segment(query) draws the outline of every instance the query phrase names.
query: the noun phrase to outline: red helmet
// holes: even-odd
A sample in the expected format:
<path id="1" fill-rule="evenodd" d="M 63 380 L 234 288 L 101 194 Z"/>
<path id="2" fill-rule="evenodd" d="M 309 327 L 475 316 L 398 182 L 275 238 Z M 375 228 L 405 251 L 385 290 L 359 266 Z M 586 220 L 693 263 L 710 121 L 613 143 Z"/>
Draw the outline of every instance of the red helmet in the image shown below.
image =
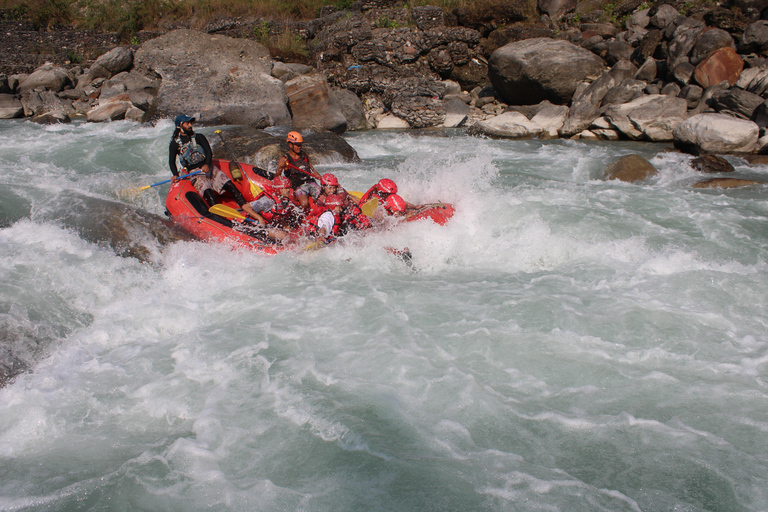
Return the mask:
<path id="1" fill-rule="evenodd" d="M 281 175 L 273 179 L 272 184 L 275 189 L 292 188 L 292 184 L 290 180 L 286 177 Z"/>
<path id="2" fill-rule="evenodd" d="M 327 196 L 323 204 L 327 207 L 333 208 L 337 206 L 344 206 L 344 198 L 341 196 L 336 194 L 332 194 Z"/>
<path id="3" fill-rule="evenodd" d="M 388 194 L 396 194 L 398 190 L 396 183 L 390 179 L 381 179 L 377 185 L 379 190 Z"/>
<path id="4" fill-rule="evenodd" d="M 321 181 L 321 185 L 326 186 L 324 185 L 339 186 L 339 183 L 337 178 L 331 173 L 327 173 L 322 175 Z"/>
<path id="5" fill-rule="evenodd" d="M 300 144 L 303 143 L 303 139 L 302 135 L 298 132 L 294 131 L 287 133 L 287 142 L 292 143 Z"/>
<path id="6" fill-rule="evenodd" d="M 400 196 L 396 194 L 392 194 L 385 200 L 384 205 L 385 209 L 391 214 L 398 213 L 396 212 L 403 213 L 406 211 L 406 203 Z"/>

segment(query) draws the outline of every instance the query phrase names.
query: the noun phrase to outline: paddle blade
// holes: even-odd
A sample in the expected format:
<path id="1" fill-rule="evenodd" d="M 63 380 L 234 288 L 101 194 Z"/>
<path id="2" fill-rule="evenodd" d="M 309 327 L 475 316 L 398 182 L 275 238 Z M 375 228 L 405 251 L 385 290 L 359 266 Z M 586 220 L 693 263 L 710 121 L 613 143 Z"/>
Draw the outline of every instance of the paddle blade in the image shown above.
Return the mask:
<path id="1" fill-rule="evenodd" d="M 377 198 L 374 197 L 369 200 L 363 205 L 360 207 L 363 214 L 368 217 L 372 217 L 373 213 L 378 207 L 379 203 Z"/>
<path id="2" fill-rule="evenodd" d="M 209 207 L 209 212 L 226 218 L 230 218 L 246 219 L 246 216 L 242 214 L 233 208 L 221 204 L 217 204 Z"/>
<path id="3" fill-rule="evenodd" d="M 142 192 L 147 189 L 152 187 L 149 184 L 148 186 L 138 187 L 116 191 L 116 195 L 120 198 L 126 199 L 134 197 Z"/>

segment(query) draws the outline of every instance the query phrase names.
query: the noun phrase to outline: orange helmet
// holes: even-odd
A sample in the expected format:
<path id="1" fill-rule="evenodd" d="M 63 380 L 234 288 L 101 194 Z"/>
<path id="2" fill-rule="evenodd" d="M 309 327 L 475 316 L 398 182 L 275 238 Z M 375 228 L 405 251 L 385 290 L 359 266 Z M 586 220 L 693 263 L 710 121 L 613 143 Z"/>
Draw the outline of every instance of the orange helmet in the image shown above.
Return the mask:
<path id="1" fill-rule="evenodd" d="M 286 139 L 288 143 L 292 143 L 299 144 L 303 143 L 303 139 L 302 135 L 298 132 L 294 131 L 287 133 L 287 139 Z"/>

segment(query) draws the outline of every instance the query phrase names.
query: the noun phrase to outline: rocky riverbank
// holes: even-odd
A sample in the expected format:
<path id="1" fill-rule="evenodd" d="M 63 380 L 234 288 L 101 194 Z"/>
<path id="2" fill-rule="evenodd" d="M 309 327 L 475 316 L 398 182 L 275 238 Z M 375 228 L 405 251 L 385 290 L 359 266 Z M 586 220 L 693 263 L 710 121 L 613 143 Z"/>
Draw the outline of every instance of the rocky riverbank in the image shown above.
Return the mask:
<path id="1" fill-rule="evenodd" d="M 324 9 L 321 18 L 280 28 L 303 38 L 307 50 L 289 55 L 271 50 L 252 39 L 259 20 L 232 19 L 210 24 L 204 32 L 180 29 L 161 34 L 143 34 L 130 46 L 111 45 L 107 36 L 66 51 L 30 72 L 0 74 L 0 117 L 29 117 L 38 122 L 66 122 L 76 115 L 97 122 L 126 118 L 142 121 L 174 116 L 178 112 L 200 112 L 203 123 L 259 127 L 290 125 L 299 129 L 324 129 L 341 134 L 347 130 L 401 128 L 467 127 L 470 134 L 504 138 L 559 137 L 594 140 L 672 141 L 681 150 L 697 154 L 757 153 L 766 150 L 768 121 L 768 24 L 752 4 L 708 7 L 682 15 L 683 6 L 670 1 L 649 6 L 630 0 L 613 10 L 624 17 L 622 24 L 606 22 L 603 11 L 574 15 L 575 2 L 540 0 L 535 10 L 529 2 L 483 12 L 460 8 L 449 13 L 438 7 L 399 8 L 390 2 L 356 3 L 353 10 Z M 62 55 L 83 55 L 111 47 L 97 58 L 76 65 L 62 60 Z M 16 54 L 28 44 L 16 41 Z M 2 70 L 9 69 L 6 55 Z"/>

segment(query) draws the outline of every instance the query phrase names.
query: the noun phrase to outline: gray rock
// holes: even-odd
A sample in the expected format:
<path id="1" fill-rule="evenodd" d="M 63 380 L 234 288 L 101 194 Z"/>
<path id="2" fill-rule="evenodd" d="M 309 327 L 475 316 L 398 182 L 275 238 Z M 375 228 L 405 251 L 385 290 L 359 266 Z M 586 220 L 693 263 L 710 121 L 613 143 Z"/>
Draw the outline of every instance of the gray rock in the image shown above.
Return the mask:
<path id="1" fill-rule="evenodd" d="M 612 88 L 606 93 L 601 103 L 602 107 L 627 103 L 632 101 L 637 98 L 641 97 L 646 86 L 646 82 L 640 81 L 632 78 L 628 78 Z"/>
<path id="2" fill-rule="evenodd" d="M 672 72 L 672 78 L 677 81 L 681 85 L 687 85 L 690 81 L 694 74 L 696 68 L 689 62 L 685 61 L 687 62 L 682 62 L 675 67 Z"/>
<path id="3" fill-rule="evenodd" d="M 760 54 L 767 50 L 768 50 L 768 21 L 764 20 L 758 20 L 748 26 L 743 35 L 739 49 L 743 53 L 747 53 L 754 52 Z"/>
<path id="4" fill-rule="evenodd" d="M 670 82 L 662 87 L 661 92 L 662 95 L 673 96 L 679 96 L 681 91 L 681 87 L 676 83 Z"/>
<path id="5" fill-rule="evenodd" d="M 632 140 L 669 141 L 673 139 L 673 131 L 687 117 L 687 103 L 684 99 L 662 95 L 655 96 L 643 96 L 625 104 L 612 106 L 605 111 L 604 115 L 614 127 Z"/>
<path id="6" fill-rule="evenodd" d="M 247 125 L 266 122 L 270 125 L 288 125 L 291 121 L 284 84 L 270 75 L 271 59 L 268 49 L 253 41 L 206 34 L 189 30 L 176 30 L 144 43 L 134 56 L 134 66 L 141 71 L 151 71 L 161 77 L 162 81 L 155 104 L 155 116 L 175 117 L 179 112 L 200 111 L 206 123 Z"/>
<path id="7" fill-rule="evenodd" d="M 723 90 L 716 92 L 712 95 L 710 104 L 717 112 L 726 114 L 748 120 L 752 120 L 758 107 L 764 103 L 764 99 L 760 96 L 738 88 L 734 88 L 727 90 Z"/>
<path id="8" fill-rule="evenodd" d="M 484 121 L 477 122 L 469 128 L 468 133 L 472 135 L 484 135 L 492 137 L 507 138 L 529 138 L 537 136 L 543 131 L 541 126 L 530 120 L 524 115 L 518 112 L 506 112 L 497 116 Z"/>
<path id="9" fill-rule="evenodd" d="M 489 61 L 489 77 L 494 87 L 507 103 L 524 104 L 535 104 L 545 100 L 560 104 L 567 104 L 572 97 L 578 83 L 590 77 L 597 77 L 603 73 L 603 61 L 592 53 L 566 41 L 560 41 L 547 38 L 536 38 L 508 44 L 496 50 Z"/>
<path id="10" fill-rule="evenodd" d="M 89 122 L 104 122 L 124 119 L 126 113 L 133 105 L 128 101 L 113 101 L 107 103 L 101 104 L 93 108 L 87 112 L 86 117 Z"/>
<path id="11" fill-rule="evenodd" d="M 94 78 L 102 77 L 109 78 L 117 74 L 130 69 L 133 63 L 133 52 L 130 48 L 124 47 L 116 47 L 98 58 L 91 67 L 89 74 Z"/>
<path id="12" fill-rule="evenodd" d="M 352 131 L 359 130 L 365 130 L 369 128 L 365 114 L 365 109 L 361 101 L 355 93 L 347 89 L 332 89 L 331 94 L 336 103 L 340 105 L 342 113 L 347 121 L 347 129 Z"/>
<path id="13" fill-rule="evenodd" d="M 588 128 L 593 121 L 600 115 L 600 105 L 608 90 L 615 86 L 616 81 L 612 74 L 609 72 L 604 74 L 587 87 L 584 92 L 575 99 L 569 111 L 563 126 L 560 131 L 560 135 L 564 137 L 570 137 Z"/>
<path id="14" fill-rule="evenodd" d="M 655 13 L 650 19 L 650 24 L 664 31 L 680 14 L 675 8 L 668 4 L 660 4 Z"/>
<path id="15" fill-rule="evenodd" d="M 627 20 L 626 23 L 627 29 L 636 32 L 640 29 L 644 29 L 649 26 L 651 19 L 648 14 L 650 10 L 649 8 L 634 12 Z"/>
<path id="16" fill-rule="evenodd" d="M 700 86 L 689 84 L 682 88 L 678 96 L 686 100 L 689 110 L 697 107 L 701 99 L 703 94 L 703 90 Z"/>
<path id="17" fill-rule="evenodd" d="M 29 117 L 38 116 L 49 113 L 58 113 L 64 116 L 68 116 L 74 113 L 71 101 L 60 98 L 57 93 L 49 90 L 45 90 L 39 91 L 35 90 L 26 92 L 22 95 L 21 102 L 24 108 L 24 115 Z"/>
<path id="18" fill-rule="evenodd" d="M 37 69 L 20 83 L 18 88 L 21 93 L 39 88 L 43 88 L 57 93 L 63 90 L 66 85 L 71 85 L 70 77 L 65 69 L 48 63 Z"/>
<path id="19" fill-rule="evenodd" d="M 23 117 L 24 113 L 24 108 L 20 100 L 16 96 L 9 94 L 0 94 L 0 119 L 9 119 Z"/>
<path id="20" fill-rule="evenodd" d="M 700 35 L 704 29 L 704 23 L 696 20 L 688 19 L 674 30 L 674 34 L 668 46 L 668 56 L 667 61 L 669 69 L 674 70 L 678 65 L 689 61 L 688 55 L 694 47 Z"/>
<path id="21" fill-rule="evenodd" d="M 286 83 L 286 92 L 293 117 L 293 126 L 300 128 L 311 128 L 317 126 L 341 134 L 347 129 L 347 120 L 342 111 L 341 106 L 331 92 L 327 80 L 323 74 L 316 73 L 308 75 L 303 75 L 291 80 Z"/>
<path id="22" fill-rule="evenodd" d="M 640 67 L 637 72 L 634 76 L 634 78 L 648 82 L 655 80 L 657 76 L 657 68 L 656 61 L 653 57 L 648 57 L 643 63 Z"/>
<path id="23" fill-rule="evenodd" d="M 532 122 L 540 126 L 543 131 L 539 134 L 540 138 L 557 138 L 563 126 L 569 110 L 568 106 L 558 105 L 554 105 L 548 102 L 544 102 L 536 114 L 531 119 Z"/>
<path id="24" fill-rule="evenodd" d="M 0 73 L 0 94 L 10 94 L 14 92 L 10 87 L 9 85 L 8 78 L 6 74 Z"/>
<path id="25" fill-rule="evenodd" d="M 678 125 L 674 130 L 674 144 L 685 151 L 697 154 L 703 152 L 713 153 L 752 152 L 756 146 L 759 134 L 759 128 L 755 122 L 735 118 L 731 116 L 717 113 L 713 114 L 696 114 Z"/>
<path id="26" fill-rule="evenodd" d="M 691 64 L 696 65 L 718 49 L 726 47 L 736 48 L 735 42 L 729 33 L 724 30 L 717 28 L 710 28 L 704 30 L 699 36 L 692 51 L 690 58 Z"/>

